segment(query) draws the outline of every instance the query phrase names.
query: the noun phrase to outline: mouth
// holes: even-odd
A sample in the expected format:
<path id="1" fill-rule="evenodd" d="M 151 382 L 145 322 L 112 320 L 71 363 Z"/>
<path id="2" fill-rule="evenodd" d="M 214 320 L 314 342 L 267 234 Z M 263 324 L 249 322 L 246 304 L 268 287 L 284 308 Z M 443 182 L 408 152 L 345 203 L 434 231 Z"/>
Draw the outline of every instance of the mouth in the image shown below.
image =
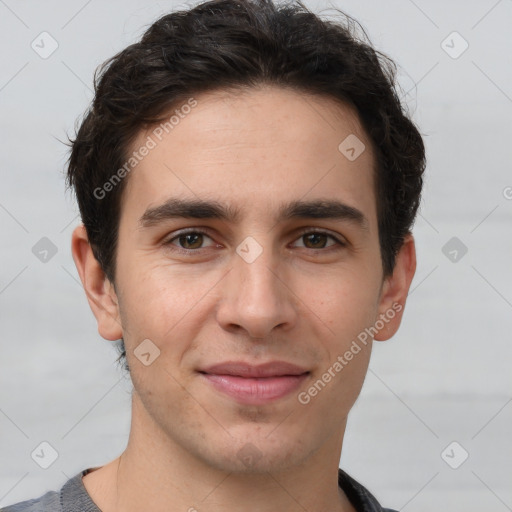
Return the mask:
<path id="1" fill-rule="evenodd" d="M 241 362 L 228 362 L 215 365 L 198 371 L 202 378 L 217 391 L 234 399 L 241 404 L 259 405 L 278 400 L 288 395 L 298 388 L 312 372 L 296 365 L 280 361 L 275 361 L 257 366 Z"/>

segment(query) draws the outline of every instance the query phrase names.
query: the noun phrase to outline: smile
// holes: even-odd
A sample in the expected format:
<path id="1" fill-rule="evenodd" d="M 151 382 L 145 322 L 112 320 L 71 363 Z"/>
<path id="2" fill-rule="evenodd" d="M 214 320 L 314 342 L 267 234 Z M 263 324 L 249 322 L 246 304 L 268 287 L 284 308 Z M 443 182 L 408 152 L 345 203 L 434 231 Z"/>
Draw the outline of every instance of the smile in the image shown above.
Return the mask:
<path id="1" fill-rule="evenodd" d="M 263 404 L 280 399 L 297 389 L 300 385 L 308 376 L 309 372 L 299 375 L 286 375 L 267 377 L 246 377 L 230 375 L 224 375 L 201 373 L 200 375 L 215 389 L 235 399 L 240 403 L 255 405 Z"/>

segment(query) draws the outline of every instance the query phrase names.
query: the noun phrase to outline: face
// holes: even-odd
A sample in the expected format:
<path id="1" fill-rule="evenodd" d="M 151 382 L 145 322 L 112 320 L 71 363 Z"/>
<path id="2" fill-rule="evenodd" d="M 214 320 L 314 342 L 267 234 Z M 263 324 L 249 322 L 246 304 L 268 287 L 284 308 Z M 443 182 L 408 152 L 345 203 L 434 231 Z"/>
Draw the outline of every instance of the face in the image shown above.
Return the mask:
<path id="1" fill-rule="evenodd" d="M 132 150 L 142 147 L 150 137 L 157 143 L 131 172 L 123 194 L 116 263 L 115 312 L 120 324 L 109 323 L 108 316 L 97 312 L 100 334 L 109 339 L 124 337 L 139 422 L 162 433 L 165 440 L 210 465 L 226 471 L 246 471 L 249 454 L 252 472 L 281 469 L 304 461 L 328 441 L 331 447 L 340 443 L 346 418 L 360 391 L 368 367 L 372 337 L 361 335 L 389 310 L 396 294 L 391 281 L 383 280 L 374 188 L 374 154 L 353 109 L 330 100 L 272 86 L 233 95 L 224 91 L 195 96 L 196 106 L 171 129 L 156 136 L 153 128 L 139 135 Z M 297 365 L 306 374 L 300 377 L 276 377 L 260 382 L 204 375 L 205 368 L 231 360 L 256 365 L 278 360 Z M 383 323 L 390 336 L 398 326 L 398 310 L 393 319 Z M 356 152 L 339 145 L 349 136 Z"/>

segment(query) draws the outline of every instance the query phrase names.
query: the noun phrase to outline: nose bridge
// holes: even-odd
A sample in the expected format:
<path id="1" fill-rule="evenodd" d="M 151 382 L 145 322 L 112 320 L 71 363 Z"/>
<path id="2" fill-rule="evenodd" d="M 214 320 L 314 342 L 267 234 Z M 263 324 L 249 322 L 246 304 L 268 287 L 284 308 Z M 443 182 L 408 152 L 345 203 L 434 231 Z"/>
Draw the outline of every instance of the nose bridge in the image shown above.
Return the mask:
<path id="1" fill-rule="evenodd" d="M 236 325 L 245 329 L 251 337 L 260 338 L 268 337 L 273 328 L 279 325 L 291 325 L 295 318 L 295 312 L 290 292 L 278 276 L 279 267 L 278 256 L 272 249 L 270 237 L 263 237 L 259 238 L 260 242 L 250 237 L 244 240 L 236 249 L 237 254 L 233 254 L 233 266 L 227 277 L 231 281 L 227 287 L 229 296 L 225 297 L 219 311 L 219 320 L 225 327 Z"/>
<path id="2" fill-rule="evenodd" d="M 262 299 L 266 299 L 262 302 L 269 304 L 278 302 L 281 294 L 280 286 L 282 285 L 276 275 L 277 271 L 276 258 L 270 241 L 268 237 L 262 244 L 251 237 L 247 237 L 237 248 L 237 257 L 234 264 L 234 274 L 240 285 L 239 290 L 241 299 L 253 300 L 258 302 Z"/>

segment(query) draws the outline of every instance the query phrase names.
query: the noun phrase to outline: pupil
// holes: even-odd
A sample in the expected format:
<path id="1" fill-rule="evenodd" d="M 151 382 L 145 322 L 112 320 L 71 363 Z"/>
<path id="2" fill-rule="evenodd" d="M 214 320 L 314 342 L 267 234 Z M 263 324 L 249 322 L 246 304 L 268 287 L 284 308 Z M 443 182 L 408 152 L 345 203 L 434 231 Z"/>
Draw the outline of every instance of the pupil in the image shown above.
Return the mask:
<path id="1" fill-rule="evenodd" d="M 201 240 L 202 235 L 198 234 L 186 234 L 181 237 L 181 239 L 182 243 L 185 239 L 185 242 L 181 244 L 186 246 L 188 246 L 184 248 L 197 248 L 195 247 L 190 247 L 191 245 L 193 246 L 194 245 L 194 241 L 192 241 L 190 245 L 187 240 L 192 239 L 193 239 L 197 242 L 198 239 Z"/>
<path id="2" fill-rule="evenodd" d="M 316 242 L 314 241 L 316 236 L 320 238 L 320 242 L 322 241 L 325 236 L 325 235 L 317 233 L 314 233 L 306 236 L 308 237 L 306 238 L 313 239 L 313 245 L 317 245 L 319 241 L 318 238 L 316 238 Z M 322 243 L 321 245 L 323 245 Z"/>

